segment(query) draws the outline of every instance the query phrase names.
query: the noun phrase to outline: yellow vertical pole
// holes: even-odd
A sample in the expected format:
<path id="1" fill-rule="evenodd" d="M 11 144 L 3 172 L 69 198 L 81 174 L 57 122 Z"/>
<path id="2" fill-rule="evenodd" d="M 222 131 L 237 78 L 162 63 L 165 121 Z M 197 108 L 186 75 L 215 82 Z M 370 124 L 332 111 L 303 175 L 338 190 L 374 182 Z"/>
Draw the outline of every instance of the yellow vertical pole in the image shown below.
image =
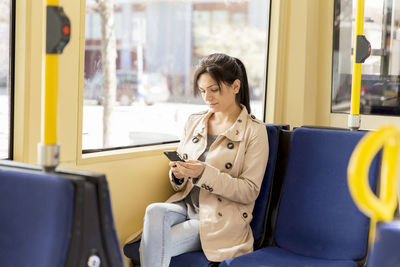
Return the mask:
<path id="1" fill-rule="evenodd" d="M 356 15 L 355 25 L 353 53 L 353 70 L 352 79 L 351 102 L 351 107 L 348 122 L 349 129 L 356 130 L 360 127 L 360 99 L 361 77 L 361 63 L 356 63 L 357 45 L 357 36 L 363 35 L 364 17 L 364 8 L 365 0 L 357 0 Z"/>
<path id="2" fill-rule="evenodd" d="M 351 106 L 351 115 L 359 115 L 360 107 L 360 99 L 361 77 L 361 63 L 356 63 L 356 58 L 355 56 L 357 52 L 357 36 L 363 35 L 364 5 L 364 0 L 357 0 L 356 23 L 355 27 L 354 46 L 353 69 L 352 83 Z"/>
<path id="3" fill-rule="evenodd" d="M 42 95 L 42 133 L 41 140 L 42 144 L 47 145 L 55 145 L 57 142 L 57 112 L 58 90 L 58 54 L 46 54 L 45 67 L 45 86 L 44 91 Z M 58 0 L 47 0 L 47 5 L 58 6 L 59 2 Z"/>
<path id="4" fill-rule="evenodd" d="M 42 118 L 42 143 L 45 145 L 53 145 L 57 144 L 57 113 L 58 91 L 58 55 L 50 54 L 46 54 L 46 68 L 45 66 L 46 73 L 46 77 L 44 93 L 42 97 L 43 101 Z"/>
<path id="5" fill-rule="evenodd" d="M 57 143 L 57 118 L 58 96 L 59 55 L 61 54 L 65 46 L 69 42 L 70 32 L 70 21 L 64 12 L 62 7 L 59 7 L 59 0 L 47 0 L 47 4 L 45 8 L 46 26 L 46 40 L 45 77 L 45 85 L 42 91 L 42 110 L 41 115 L 42 123 L 41 142 L 38 146 L 38 163 L 47 171 L 53 171 L 57 166 L 59 162 L 59 146 Z"/>

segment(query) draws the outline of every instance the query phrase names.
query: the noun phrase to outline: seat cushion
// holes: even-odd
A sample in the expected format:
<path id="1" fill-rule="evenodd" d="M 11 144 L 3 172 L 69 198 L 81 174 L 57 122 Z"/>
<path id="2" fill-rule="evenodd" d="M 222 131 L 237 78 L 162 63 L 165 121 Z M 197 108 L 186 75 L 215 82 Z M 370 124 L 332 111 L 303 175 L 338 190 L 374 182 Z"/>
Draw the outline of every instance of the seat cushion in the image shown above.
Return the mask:
<path id="1" fill-rule="evenodd" d="M 170 265 L 172 267 L 207 267 L 210 262 L 206 257 L 204 253 L 199 251 L 200 252 L 192 252 L 186 253 L 173 257 L 172 257 Z"/>
<path id="2" fill-rule="evenodd" d="M 207 267 L 210 261 L 208 261 L 204 253 L 200 251 L 198 252 L 192 252 L 186 253 L 173 257 L 172 257 L 170 265 L 172 267 L 200 267 L 202 266 Z M 124 253 L 128 258 L 132 259 L 134 263 L 139 263 L 140 261 L 139 251 L 140 241 L 137 242 L 124 246 Z"/>
<path id="3" fill-rule="evenodd" d="M 333 260 L 329 260 L 307 257 L 301 256 L 284 250 L 280 248 L 274 247 L 267 247 L 245 255 L 235 258 L 229 259 L 221 263 L 220 267 L 279 267 L 338 267 L 357 267 L 356 263 L 352 261 Z"/>
<path id="4" fill-rule="evenodd" d="M 124 255 L 129 258 L 133 260 L 135 262 L 139 263 L 140 261 L 139 246 L 140 248 L 140 241 L 139 241 L 132 243 L 128 244 L 123 247 Z"/>
<path id="5" fill-rule="evenodd" d="M 73 217 L 74 201 L 74 187 L 73 182 L 56 175 L 9 170 L 0 170 L 0 266 L 38 266 L 45 267 L 64 266 L 69 248 Z"/>
<path id="6" fill-rule="evenodd" d="M 400 255 L 399 251 L 400 245 L 400 221 L 392 221 L 394 222 L 380 223 L 377 227 L 375 241 L 370 255 L 368 261 L 368 267 L 379 267 L 383 266 L 388 267 L 396 267 L 400 266 Z"/>
<path id="7" fill-rule="evenodd" d="M 277 219 L 274 235 L 275 242 L 278 246 L 297 254 L 309 257 L 342 260 L 357 260 L 365 257 L 367 245 L 369 228 L 369 219 L 359 211 L 350 195 L 347 180 L 347 168 L 350 157 L 356 145 L 365 133 L 359 132 L 299 128 L 293 131 L 291 147 Z M 379 172 L 379 155 L 370 165 L 370 179 L 371 189 L 375 189 Z"/>

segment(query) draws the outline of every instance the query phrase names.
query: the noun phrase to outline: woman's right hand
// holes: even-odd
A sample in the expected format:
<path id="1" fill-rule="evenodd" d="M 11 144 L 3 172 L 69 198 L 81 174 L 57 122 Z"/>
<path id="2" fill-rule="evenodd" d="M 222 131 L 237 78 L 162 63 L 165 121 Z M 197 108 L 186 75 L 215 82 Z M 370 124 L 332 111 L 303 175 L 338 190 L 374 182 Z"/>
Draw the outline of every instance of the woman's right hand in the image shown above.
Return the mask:
<path id="1" fill-rule="evenodd" d="M 169 165 L 172 172 L 177 179 L 181 179 L 185 177 L 183 173 L 180 170 L 180 168 L 177 168 L 177 165 L 175 161 L 171 161 L 170 163 L 169 161 Z"/>

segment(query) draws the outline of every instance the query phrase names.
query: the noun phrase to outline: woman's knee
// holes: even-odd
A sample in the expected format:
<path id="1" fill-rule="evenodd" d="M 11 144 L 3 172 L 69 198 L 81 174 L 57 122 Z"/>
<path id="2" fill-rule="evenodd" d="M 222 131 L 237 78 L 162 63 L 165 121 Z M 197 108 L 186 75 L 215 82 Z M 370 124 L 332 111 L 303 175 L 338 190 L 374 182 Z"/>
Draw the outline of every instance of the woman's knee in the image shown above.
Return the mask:
<path id="1" fill-rule="evenodd" d="M 149 205 L 148 205 L 145 212 L 145 216 L 150 218 L 159 216 L 165 213 L 166 211 L 166 210 L 163 204 L 165 203 L 153 203 Z"/>
<path id="2" fill-rule="evenodd" d="M 182 209 L 183 208 L 179 205 L 174 203 L 153 203 L 149 205 L 148 205 L 146 209 L 145 216 L 145 220 L 157 221 L 158 220 L 164 220 L 167 214 L 170 214 L 166 217 L 171 217 L 171 218 L 174 222 L 176 219 L 181 220 L 178 218 L 182 217 L 186 217 L 185 211 L 180 209 Z"/>

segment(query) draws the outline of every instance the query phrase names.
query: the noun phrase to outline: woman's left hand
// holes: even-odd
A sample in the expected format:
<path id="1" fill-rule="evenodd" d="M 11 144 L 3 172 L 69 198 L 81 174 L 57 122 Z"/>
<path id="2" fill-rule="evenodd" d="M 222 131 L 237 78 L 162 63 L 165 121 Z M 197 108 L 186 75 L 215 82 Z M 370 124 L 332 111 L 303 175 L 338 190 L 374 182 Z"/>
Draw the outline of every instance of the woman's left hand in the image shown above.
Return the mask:
<path id="1" fill-rule="evenodd" d="M 177 167 L 181 173 L 182 173 L 186 176 L 184 177 L 190 177 L 195 178 L 200 177 L 203 172 L 205 168 L 205 163 L 197 160 L 189 160 L 185 162 L 176 162 Z"/>

